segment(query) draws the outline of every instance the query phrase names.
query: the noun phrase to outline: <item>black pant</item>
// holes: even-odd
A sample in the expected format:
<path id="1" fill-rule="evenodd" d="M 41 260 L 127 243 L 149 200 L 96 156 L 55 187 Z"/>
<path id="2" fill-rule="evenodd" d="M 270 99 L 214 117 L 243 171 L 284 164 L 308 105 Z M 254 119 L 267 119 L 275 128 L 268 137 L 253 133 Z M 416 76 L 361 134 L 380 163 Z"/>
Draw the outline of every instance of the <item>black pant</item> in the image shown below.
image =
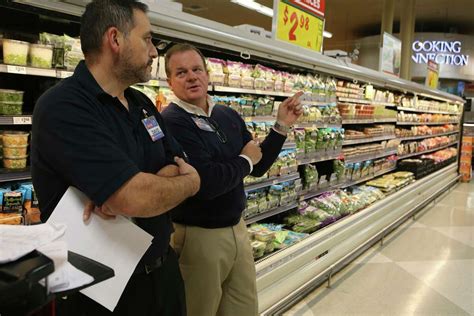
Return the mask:
<path id="1" fill-rule="evenodd" d="M 91 316 L 114 315 L 137 315 L 156 316 L 160 315 L 179 316 L 186 316 L 186 310 L 184 285 L 179 268 L 177 257 L 174 251 L 171 250 L 162 266 L 154 270 L 148 274 L 144 273 L 134 274 L 129 281 L 113 313 L 94 301 L 79 293 L 68 297 L 66 300 L 57 298 L 57 316 Z"/>

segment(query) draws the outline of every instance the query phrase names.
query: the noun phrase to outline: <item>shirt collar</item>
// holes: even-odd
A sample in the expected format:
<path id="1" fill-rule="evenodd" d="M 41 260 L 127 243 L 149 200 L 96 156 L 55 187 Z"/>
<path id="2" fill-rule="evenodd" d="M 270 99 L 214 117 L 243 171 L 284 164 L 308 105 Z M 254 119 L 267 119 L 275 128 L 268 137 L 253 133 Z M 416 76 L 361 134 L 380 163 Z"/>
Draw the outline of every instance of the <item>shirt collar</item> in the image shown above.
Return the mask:
<path id="1" fill-rule="evenodd" d="M 104 103 L 108 103 L 107 101 L 114 98 L 112 96 L 103 90 L 91 73 L 86 64 L 84 60 L 81 60 L 75 69 L 73 76 L 85 89 L 98 98 L 98 100 Z M 133 91 L 131 87 L 127 87 L 124 92 L 127 97 L 133 94 L 132 91 Z"/>
<path id="2" fill-rule="evenodd" d="M 173 101 L 176 104 L 181 108 L 187 112 L 191 114 L 202 116 L 210 117 L 212 113 L 213 107 L 214 109 L 215 104 L 210 96 L 208 94 L 207 99 L 208 107 L 208 113 L 205 112 L 202 108 L 184 101 L 177 98 Z"/>

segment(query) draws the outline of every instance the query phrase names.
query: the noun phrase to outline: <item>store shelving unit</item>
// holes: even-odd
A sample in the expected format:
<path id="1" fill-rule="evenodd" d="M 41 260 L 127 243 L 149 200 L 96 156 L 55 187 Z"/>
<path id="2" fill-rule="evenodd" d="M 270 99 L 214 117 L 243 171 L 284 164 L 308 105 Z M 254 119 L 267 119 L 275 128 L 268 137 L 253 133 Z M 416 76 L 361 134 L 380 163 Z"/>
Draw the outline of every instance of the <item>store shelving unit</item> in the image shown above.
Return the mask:
<path id="1" fill-rule="evenodd" d="M 266 90 L 260 90 L 252 89 L 238 88 L 223 86 L 213 86 L 212 91 L 219 92 L 223 92 L 241 94 L 247 94 L 264 95 L 273 96 L 288 97 L 293 95 L 295 93 L 282 92 Z"/>
<path id="2" fill-rule="evenodd" d="M 456 134 L 460 132 L 458 131 L 452 131 L 454 132 L 439 133 L 441 134 L 425 135 L 403 137 L 398 138 L 402 141 L 414 140 L 423 139 L 435 137 L 446 136 Z"/>
<path id="3" fill-rule="evenodd" d="M 396 167 L 392 167 L 392 168 L 381 170 L 371 175 L 366 176 L 359 179 L 353 180 L 352 180 L 341 185 L 340 187 L 343 188 L 349 187 L 357 184 L 365 182 L 385 174 L 396 170 Z"/>
<path id="4" fill-rule="evenodd" d="M 318 196 L 326 192 L 332 191 L 338 189 L 342 187 L 343 185 L 341 182 L 340 184 L 336 184 L 332 186 L 330 186 L 316 190 L 308 192 L 303 193 L 299 195 L 299 199 L 300 201 L 305 200 L 307 200 Z"/>
<path id="5" fill-rule="evenodd" d="M 56 69 L 51 69 L 39 68 L 23 66 L 12 65 L 0 64 L 0 73 L 5 73 L 21 75 L 36 76 L 47 77 L 60 78 L 60 79 L 69 77 L 74 73 L 66 70 Z"/>
<path id="6" fill-rule="evenodd" d="M 346 217 L 318 231 L 301 241 L 259 261 L 256 265 L 259 303 L 259 312 L 263 315 L 272 315 L 280 312 L 297 300 L 300 296 L 347 264 L 360 250 L 383 237 L 385 233 L 432 200 L 457 180 L 457 164 L 453 164 L 418 181 L 355 214 Z M 154 36 L 168 40 L 187 41 L 206 49 L 210 47 L 215 52 L 221 52 L 228 60 L 239 54 L 249 55 L 248 63 L 256 64 L 260 62 L 275 65 L 283 65 L 296 69 L 300 69 L 302 73 L 310 72 L 340 78 L 352 79 L 362 83 L 369 83 L 378 89 L 388 89 L 395 92 L 422 96 L 423 98 L 462 105 L 464 101 L 457 97 L 440 91 L 429 89 L 421 85 L 352 64 L 343 64 L 336 60 L 289 44 L 245 33 L 241 30 L 184 13 L 161 8 L 159 13 L 149 12 Z M 54 17 L 57 12 L 74 17 L 81 15 L 85 2 L 75 1 L 28 1 L 27 4 L 51 12 Z M 64 78 L 72 75 L 70 71 L 24 67 L 10 67 L 0 64 L 0 72 L 24 75 Z M 284 98 L 293 95 L 293 93 L 213 86 L 208 91 L 237 94 L 267 95 Z M 246 219 L 247 224 L 296 208 L 298 203 L 295 202 Z M 366 100 L 338 98 L 339 102 L 396 107 L 397 104 Z M 30 178 L 29 169 L 7 176 L 10 172 L 0 174 L 0 181 L 9 181 Z M 297 160 L 299 164 L 331 160 L 340 157 L 339 153 L 330 155 L 322 155 Z M 367 121 L 337 124 L 315 125 L 319 128 L 330 127 L 342 127 L 346 124 L 365 124 L 382 123 L 376 120 Z M 377 155 L 349 158 L 349 161 L 373 159 L 397 153 L 392 151 Z M 430 125 L 459 124 L 448 122 L 425 123 L 397 122 L 396 125 Z M 322 190 L 328 190 L 355 184 L 351 182 L 335 185 Z M 166 86 L 166 82 L 158 80 L 146 84 L 157 86 Z M 323 192 L 312 192 L 298 198 L 308 199 L 310 194 L 318 195 Z M 459 143 L 455 142 L 429 151 L 435 151 Z M 398 106 L 398 110 L 409 111 Z M 367 177 L 356 182 L 367 181 Z M 13 120 L 3 123 L 9 125 Z M 454 115 L 456 113 L 438 113 Z M 358 143 L 344 143 L 348 145 Z"/>
<path id="7" fill-rule="evenodd" d="M 11 115 L 13 116 L 7 115 L 1 115 L 0 118 L 0 125 L 31 125 L 32 123 L 32 115 L 29 115 L 25 114 L 23 115 Z"/>
<path id="8" fill-rule="evenodd" d="M 389 150 L 391 151 L 386 151 L 384 152 L 367 154 L 354 156 L 349 157 L 345 157 L 345 159 L 344 159 L 346 163 L 354 163 L 359 162 L 376 159 L 393 155 L 397 155 L 397 150 Z"/>
<path id="9" fill-rule="evenodd" d="M 360 99 L 348 98 L 342 97 L 338 97 L 338 101 L 341 102 L 347 102 L 352 103 L 365 104 L 370 105 L 374 102 L 370 100 Z"/>
<path id="10" fill-rule="evenodd" d="M 455 113 L 446 111 L 430 110 L 426 110 L 413 108 L 403 107 L 398 107 L 396 108 L 400 111 L 412 112 L 421 113 L 441 114 L 455 115 L 459 115 L 459 113 Z"/>
<path id="11" fill-rule="evenodd" d="M 0 183 L 10 182 L 11 181 L 15 181 L 26 180 L 31 179 L 31 172 L 29 167 L 28 167 L 24 169 L 10 169 L 0 168 Z"/>
<path id="12" fill-rule="evenodd" d="M 266 187 L 283 182 L 295 180 L 300 178 L 300 177 L 299 173 L 288 174 L 290 175 L 279 176 L 273 177 L 257 183 L 254 183 L 245 185 L 245 190 L 248 191 L 256 190 L 262 188 Z"/>
<path id="13" fill-rule="evenodd" d="M 455 124 L 459 124 L 459 122 L 403 122 L 397 121 L 397 125 L 438 125 Z"/>
<path id="14" fill-rule="evenodd" d="M 287 211 L 293 209 L 297 207 L 297 202 L 293 202 L 286 205 L 280 206 L 274 209 L 255 215 L 245 219 L 246 224 L 250 224 L 267 218 Z"/>
<path id="15" fill-rule="evenodd" d="M 303 123 L 299 123 L 295 124 L 294 128 L 341 128 L 343 124 L 339 123 L 334 123 L 314 122 L 301 122 Z"/>
<path id="16" fill-rule="evenodd" d="M 338 152 L 330 153 L 317 153 L 313 156 L 304 158 L 297 158 L 298 165 L 310 164 L 311 163 L 319 162 L 336 159 L 340 157 L 341 153 L 339 150 Z"/>
<path id="17" fill-rule="evenodd" d="M 394 135 L 385 135 L 384 136 L 365 138 L 355 139 L 347 140 L 345 139 L 343 143 L 343 146 L 361 144 L 374 142 L 387 140 L 394 139 L 397 137 Z"/>
<path id="18" fill-rule="evenodd" d="M 459 141 L 455 141 L 445 145 L 434 148 L 427 150 L 419 152 L 402 155 L 398 156 L 398 159 L 403 159 L 411 157 L 429 153 L 437 151 L 442 149 L 447 148 L 451 146 L 456 145 L 460 142 Z"/>

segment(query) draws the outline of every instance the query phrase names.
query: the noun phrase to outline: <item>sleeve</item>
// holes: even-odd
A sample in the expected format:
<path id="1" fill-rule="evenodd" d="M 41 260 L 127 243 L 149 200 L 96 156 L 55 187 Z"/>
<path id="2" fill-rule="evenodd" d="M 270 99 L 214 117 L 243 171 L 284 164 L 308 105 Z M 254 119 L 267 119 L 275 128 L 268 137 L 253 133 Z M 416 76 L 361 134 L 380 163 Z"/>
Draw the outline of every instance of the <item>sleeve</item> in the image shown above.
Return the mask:
<path id="1" fill-rule="evenodd" d="M 47 162 L 51 169 L 71 185 L 82 191 L 97 205 L 101 205 L 118 189 L 127 181 L 139 172 L 138 167 L 120 147 L 107 125 L 113 123 L 103 121 L 93 108 L 80 103 L 88 101 L 69 98 L 65 100 L 55 100 L 51 102 L 51 98 L 43 98 L 38 101 L 37 107 L 42 107 L 44 111 L 39 111 L 38 115 L 34 115 L 34 131 L 38 131 L 35 136 L 38 144 L 32 143 L 33 146 L 39 145 L 46 148 L 37 148 L 40 157 L 43 161 Z"/>
<path id="2" fill-rule="evenodd" d="M 271 129 L 271 130 L 265 139 L 261 144 L 262 154 L 262 158 L 257 164 L 253 166 L 253 169 L 251 173 L 252 176 L 259 177 L 263 175 L 271 166 L 277 158 L 286 139 L 286 137 L 278 133 Z M 244 147 L 252 138 L 250 133 L 247 129 L 244 121 L 241 117 L 237 112 L 233 111 L 240 121 L 242 126 L 242 133 Z"/>
<path id="3" fill-rule="evenodd" d="M 286 139 L 286 137 L 282 135 L 271 129 L 271 130 L 265 139 L 261 144 L 262 154 L 262 159 L 255 165 L 251 174 L 253 176 L 259 177 L 263 175 L 270 168 L 277 158 L 279 154 Z"/>
<path id="4" fill-rule="evenodd" d="M 188 159 L 185 152 L 184 152 L 182 147 L 173 136 L 173 135 L 169 130 L 166 125 L 161 115 L 157 112 L 155 114 L 164 130 L 163 130 L 165 137 L 163 144 L 165 149 L 166 159 L 166 165 L 171 164 L 177 165 L 174 161 L 174 157 L 177 156 L 184 159 L 185 161 L 189 163 Z"/>
<path id="5" fill-rule="evenodd" d="M 185 119 L 179 118 L 164 116 L 168 129 L 181 145 L 189 158 L 190 164 L 195 167 L 199 174 L 201 179 L 201 188 L 195 197 L 206 200 L 210 200 L 215 198 L 230 191 L 243 182 L 243 178 L 248 175 L 250 171 L 250 167 L 246 159 L 238 156 L 225 162 L 216 162 L 207 150 L 201 140 L 193 131 L 194 129 Z"/>

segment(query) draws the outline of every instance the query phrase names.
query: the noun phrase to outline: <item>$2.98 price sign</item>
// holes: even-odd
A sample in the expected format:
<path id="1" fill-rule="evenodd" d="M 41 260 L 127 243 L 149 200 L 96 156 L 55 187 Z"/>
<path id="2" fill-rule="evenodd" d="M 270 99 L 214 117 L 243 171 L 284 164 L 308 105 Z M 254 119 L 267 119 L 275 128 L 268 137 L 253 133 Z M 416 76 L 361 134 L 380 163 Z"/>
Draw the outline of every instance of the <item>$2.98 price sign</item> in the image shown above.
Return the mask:
<path id="1" fill-rule="evenodd" d="M 299 9 L 287 4 L 280 0 L 278 5 L 277 38 L 281 40 L 320 52 L 322 47 L 322 35 L 324 26 L 324 22 L 320 19 Z"/>

